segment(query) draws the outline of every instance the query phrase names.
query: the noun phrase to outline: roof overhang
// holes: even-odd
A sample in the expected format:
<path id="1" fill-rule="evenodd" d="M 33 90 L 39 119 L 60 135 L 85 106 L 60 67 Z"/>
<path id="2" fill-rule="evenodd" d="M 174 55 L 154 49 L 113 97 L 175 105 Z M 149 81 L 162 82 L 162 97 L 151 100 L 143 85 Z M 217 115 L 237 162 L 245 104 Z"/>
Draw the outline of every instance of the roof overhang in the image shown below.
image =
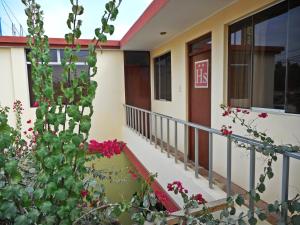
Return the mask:
<path id="1" fill-rule="evenodd" d="M 26 37 L 12 36 L 0 36 L 0 47 L 2 46 L 15 47 L 26 47 L 27 45 L 27 39 Z M 49 44 L 51 48 L 63 48 L 67 46 L 69 46 L 66 42 L 64 38 L 49 38 Z M 120 49 L 120 41 L 116 41 L 110 40 L 106 42 L 101 44 L 102 49 Z M 79 44 L 82 48 L 87 48 L 89 44 L 96 43 L 89 39 L 79 39 L 81 40 L 77 40 L 75 44 Z"/>
<path id="2" fill-rule="evenodd" d="M 170 40 L 188 29 L 225 8 L 237 0 L 154 0 L 135 23 L 129 30 L 121 40 L 121 49 L 126 50 L 151 50 Z M 161 35 L 160 32 L 166 32 L 166 35 Z"/>

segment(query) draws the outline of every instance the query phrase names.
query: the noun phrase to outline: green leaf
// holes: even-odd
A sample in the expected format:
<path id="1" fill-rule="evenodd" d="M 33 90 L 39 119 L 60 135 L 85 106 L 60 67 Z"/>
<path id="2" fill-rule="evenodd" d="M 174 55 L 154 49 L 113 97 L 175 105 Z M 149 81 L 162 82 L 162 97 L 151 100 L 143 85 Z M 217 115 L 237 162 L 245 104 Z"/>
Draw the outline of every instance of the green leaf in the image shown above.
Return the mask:
<path id="1" fill-rule="evenodd" d="M 46 191 L 47 195 L 53 195 L 54 193 L 57 189 L 57 184 L 53 182 L 49 182 L 46 186 Z"/>
<path id="2" fill-rule="evenodd" d="M 68 191 L 65 189 L 60 189 L 56 191 L 55 194 L 55 198 L 58 200 L 62 201 L 66 200 L 66 199 L 68 195 Z"/>
<path id="3" fill-rule="evenodd" d="M 91 55 L 87 57 L 87 62 L 90 67 L 94 67 L 96 64 L 97 60 L 96 56 L 91 56 Z"/>
<path id="4" fill-rule="evenodd" d="M 30 223 L 25 215 L 22 215 L 18 216 L 15 220 L 14 225 L 25 225 L 30 224 Z"/>
<path id="5" fill-rule="evenodd" d="M 16 217 L 17 213 L 17 208 L 13 202 L 3 202 L 5 203 L 1 203 L 0 210 L 0 211 L 4 213 L 3 214 L 6 219 L 12 219 Z"/>
<path id="6" fill-rule="evenodd" d="M 28 219 L 32 220 L 31 221 L 31 224 L 36 223 L 40 214 L 40 212 L 36 209 L 31 209 L 28 213 Z"/>
<path id="7" fill-rule="evenodd" d="M 42 198 L 43 198 L 44 190 L 42 189 L 36 189 L 33 194 L 35 199 L 38 200 Z"/>
<path id="8" fill-rule="evenodd" d="M 75 5 L 73 5 L 72 10 L 73 13 L 78 15 L 82 15 L 84 11 L 84 10 L 83 6 Z"/>
<path id="9" fill-rule="evenodd" d="M 17 168 L 18 164 L 17 161 L 13 160 L 10 161 L 5 164 L 5 172 L 6 172 L 11 176 L 16 173 L 17 173 Z"/>
<path id="10" fill-rule="evenodd" d="M 238 195 L 235 201 L 236 201 L 236 203 L 240 206 L 244 204 L 244 197 L 242 195 Z"/>
<path id="11" fill-rule="evenodd" d="M 260 193 L 263 193 L 266 189 L 265 184 L 264 183 L 260 183 L 258 187 L 257 188 Z"/>
<path id="12" fill-rule="evenodd" d="M 47 201 L 43 203 L 42 204 L 40 207 L 41 212 L 45 213 L 46 214 L 50 212 L 51 212 L 52 208 L 52 203 L 49 201 Z"/>
<path id="13" fill-rule="evenodd" d="M 258 221 L 255 217 L 252 217 L 248 219 L 249 224 L 252 225 L 256 225 Z"/>
<path id="14" fill-rule="evenodd" d="M 258 218 L 262 221 L 266 220 L 267 219 L 267 215 L 266 214 L 261 212 L 261 213 L 258 214 Z"/>
<path id="15" fill-rule="evenodd" d="M 267 174 L 268 178 L 271 179 L 273 178 L 274 174 L 272 171 L 268 171 Z"/>
<path id="16" fill-rule="evenodd" d="M 83 116 L 80 122 L 80 130 L 81 132 L 88 133 L 91 127 L 91 120 L 89 116 Z"/>
<path id="17" fill-rule="evenodd" d="M 0 149 L 4 149 L 9 147 L 11 142 L 11 137 L 9 133 L 7 133 L 1 132 L 0 135 Z"/>

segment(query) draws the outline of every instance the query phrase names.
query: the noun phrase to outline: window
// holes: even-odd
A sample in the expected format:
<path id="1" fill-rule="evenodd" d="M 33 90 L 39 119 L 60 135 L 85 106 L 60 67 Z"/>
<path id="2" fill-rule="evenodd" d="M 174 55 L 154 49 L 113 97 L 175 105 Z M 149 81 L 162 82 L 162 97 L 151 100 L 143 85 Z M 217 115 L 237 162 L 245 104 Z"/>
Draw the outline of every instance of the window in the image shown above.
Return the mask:
<path id="1" fill-rule="evenodd" d="M 61 75 L 63 71 L 63 67 L 61 65 L 61 58 L 62 60 L 64 56 L 64 52 L 63 49 L 51 49 L 50 52 L 50 60 L 49 64 L 52 68 L 53 70 L 52 77 L 53 81 L 53 85 L 55 92 L 54 96 L 55 98 L 61 95 L 62 95 L 60 88 Z M 71 73 L 71 77 L 78 76 L 80 71 L 86 71 L 88 70 L 88 66 L 86 64 L 85 59 L 88 54 L 88 50 L 81 50 L 81 51 L 76 53 L 76 54 L 78 58 L 78 62 L 76 63 L 78 71 L 76 75 Z M 29 91 L 30 99 L 30 104 L 32 108 L 35 101 L 35 99 L 32 87 L 33 87 L 33 82 L 31 72 L 31 64 L 27 56 L 30 50 L 28 48 L 26 51 L 27 68 L 28 74 Z"/>
<path id="2" fill-rule="evenodd" d="M 171 100 L 171 53 L 168 53 L 154 59 L 154 81 L 155 95 L 155 99 L 160 100 L 172 101 Z"/>
<path id="3" fill-rule="evenodd" d="M 234 24 L 229 27 L 229 54 L 228 59 L 229 63 L 228 84 L 228 101 L 229 105 L 237 107 L 252 107 L 276 109 L 291 113 L 300 113 L 300 46 L 299 42 L 300 34 L 300 5 L 299 1 L 293 0 L 285 1 L 245 19 Z"/>

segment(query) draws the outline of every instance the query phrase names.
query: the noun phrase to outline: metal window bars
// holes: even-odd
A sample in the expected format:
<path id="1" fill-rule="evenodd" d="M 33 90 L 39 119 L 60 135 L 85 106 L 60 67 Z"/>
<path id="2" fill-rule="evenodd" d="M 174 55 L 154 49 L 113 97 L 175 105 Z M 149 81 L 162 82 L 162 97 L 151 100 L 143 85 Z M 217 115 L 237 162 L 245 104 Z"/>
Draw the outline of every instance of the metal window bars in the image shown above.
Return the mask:
<path id="1" fill-rule="evenodd" d="M 231 169 L 232 161 L 232 142 L 235 141 L 249 145 L 250 147 L 249 190 L 255 190 L 255 154 L 257 148 L 272 148 L 272 146 L 268 146 L 264 143 L 256 140 L 234 134 L 229 136 L 224 136 L 219 130 L 168 116 L 158 113 L 128 105 L 124 105 L 125 111 L 126 125 L 133 130 L 144 137 L 152 144 L 153 140 L 156 148 L 158 144 L 158 138 L 160 138 L 160 145 L 161 151 L 166 151 L 169 158 L 170 156 L 170 126 L 173 122 L 174 134 L 174 159 L 176 164 L 178 161 L 178 124 L 183 125 L 184 129 L 184 147 L 183 151 L 184 157 L 183 161 L 184 165 L 184 169 L 187 169 L 188 164 L 188 136 L 189 128 L 194 129 L 194 137 L 195 143 L 194 147 L 195 159 L 195 164 L 194 168 L 196 177 L 199 177 L 199 168 L 200 168 L 198 155 L 199 153 L 199 130 L 208 132 L 209 136 L 209 160 L 208 173 L 209 187 L 213 189 L 213 136 L 216 135 L 227 138 L 227 174 L 226 181 L 227 195 L 228 197 L 232 195 L 232 181 L 231 177 L 232 173 Z M 300 153 L 290 152 L 284 152 L 283 157 L 281 180 L 282 181 L 281 188 L 281 201 L 285 203 L 288 199 L 289 173 L 290 158 L 300 160 Z M 282 210 L 281 221 L 283 222 L 287 221 L 287 211 Z M 254 210 L 254 202 L 250 197 L 249 204 L 249 208 Z M 165 140 L 163 130 L 164 132 L 164 121 L 166 121 L 166 140 Z M 158 124 L 160 127 L 160 134 L 158 134 Z M 140 123 L 144 124 L 140 128 Z M 153 124 L 154 126 L 154 133 L 153 130 Z M 158 119 L 161 121 L 158 123 Z"/>

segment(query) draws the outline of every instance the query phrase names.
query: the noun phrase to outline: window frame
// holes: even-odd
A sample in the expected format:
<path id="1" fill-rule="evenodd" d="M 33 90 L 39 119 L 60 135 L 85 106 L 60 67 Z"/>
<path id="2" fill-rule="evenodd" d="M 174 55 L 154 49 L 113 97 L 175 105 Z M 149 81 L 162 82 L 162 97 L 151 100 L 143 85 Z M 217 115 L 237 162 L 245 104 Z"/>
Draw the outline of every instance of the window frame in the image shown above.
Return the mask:
<path id="1" fill-rule="evenodd" d="M 226 86 L 227 88 L 226 93 L 227 97 L 225 98 L 228 105 L 230 102 L 229 88 L 230 64 L 230 47 L 231 39 L 230 26 L 231 26 L 245 20 L 252 18 L 252 22 L 254 16 L 277 5 L 283 4 L 285 1 L 288 6 L 287 9 L 287 13 L 289 13 L 290 7 L 289 9 L 290 0 L 281 0 L 279 1 L 268 5 L 258 10 L 248 14 L 227 24 L 227 65 L 226 63 L 227 69 L 226 68 L 227 73 Z M 251 52 L 251 78 L 249 86 L 250 91 L 249 89 L 250 96 L 249 97 L 250 105 L 249 107 L 245 107 L 231 106 L 234 108 L 242 108 L 249 109 L 255 112 L 267 112 L 272 114 L 283 115 L 296 116 L 300 116 L 300 112 L 298 113 L 293 113 L 287 112 L 286 103 L 287 105 L 286 92 L 288 90 L 285 90 L 285 96 L 284 109 L 269 108 L 263 107 L 257 107 L 253 106 L 253 56 L 253 52 Z M 253 48 L 254 44 L 254 36 L 252 32 L 252 47 L 250 48 Z M 287 82 L 287 78 L 285 81 L 285 85 L 286 87 L 288 80 Z M 286 60 L 288 60 L 288 54 L 287 52 Z M 288 46 L 288 39 L 287 42 L 286 46 Z M 252 25 L 252 30 L 254 27 L 252 23 Z M 286 78 L 288 77 L 288 74 L 286 74 Z M 287 24 L 287 29 L 289 25 L 290 24 Z M 287 72 L 287 67 L 286 70 Z"/>
<path id="2" fill-rule="evenodd" d="M 154 85 L 154 100 L 160 101 L 171 102 L 172 102 L 172 56 L 171 51 L 167 51 L 153 58 L 153 73 L 154 77 L 153 81 Z M 156 70 L 156 60 L 158 60 L 161 58 L 165 58 L 165 61 L 167 57 L 170 57 L 170 60 L 169 67 L 170 65 L 169 72 L 170 70 L 169 79 L 168 81 L 168 75 L 167 73 L 165 74 L 166 78 L 166 82 L 165 86 L 167 87 L 168 86 L 170 87 L 169 92 L 170 92 L 169 95 L 170 97 L 168 99 L 168 94 L 166 89 L 166 97 L 161 97 L 161 92 L 160 71 L 157 79 Z M 158 84 L 158 90 L 156 82 L 160 82 Z M 159 93 L 156 92 L 158 91 Z M 169 81 L 169 85 L 168 83 Z"/>
<path id="3" fill-rule="evenodd" d="M 27 56 L 28 52 L 26 52 L 31 50 L 27 48 L 24 49 L 25 55 L 25 59 L 26 63 L 28 86 L 29 92 L 29 96 L 30 108 L 36 108 L 34 105 L 34 94 L 32 88 L 33 81 L 32 80 L 32 76 L 30 72 L 29 74 L 28 66 L 32 64 L 31 63 L 28 59 Z M 56 52 L 56 56 L 57 60 L 56 61 L 52 61 L 50 60 L 48 64 L 50 66 L 62 66 L 61 55 L 64 50 L 63 48 L 50 48 L 50 52 L 51 50 L 55 50 Z M 76 66 L 86 66 L 87 64 L 87 62 L 80 61 L 75 63 Z M 88 49 L 84 49 L 86 48 L 79 50 L 81 51 L 87 51 L 88 53 Z"/>

